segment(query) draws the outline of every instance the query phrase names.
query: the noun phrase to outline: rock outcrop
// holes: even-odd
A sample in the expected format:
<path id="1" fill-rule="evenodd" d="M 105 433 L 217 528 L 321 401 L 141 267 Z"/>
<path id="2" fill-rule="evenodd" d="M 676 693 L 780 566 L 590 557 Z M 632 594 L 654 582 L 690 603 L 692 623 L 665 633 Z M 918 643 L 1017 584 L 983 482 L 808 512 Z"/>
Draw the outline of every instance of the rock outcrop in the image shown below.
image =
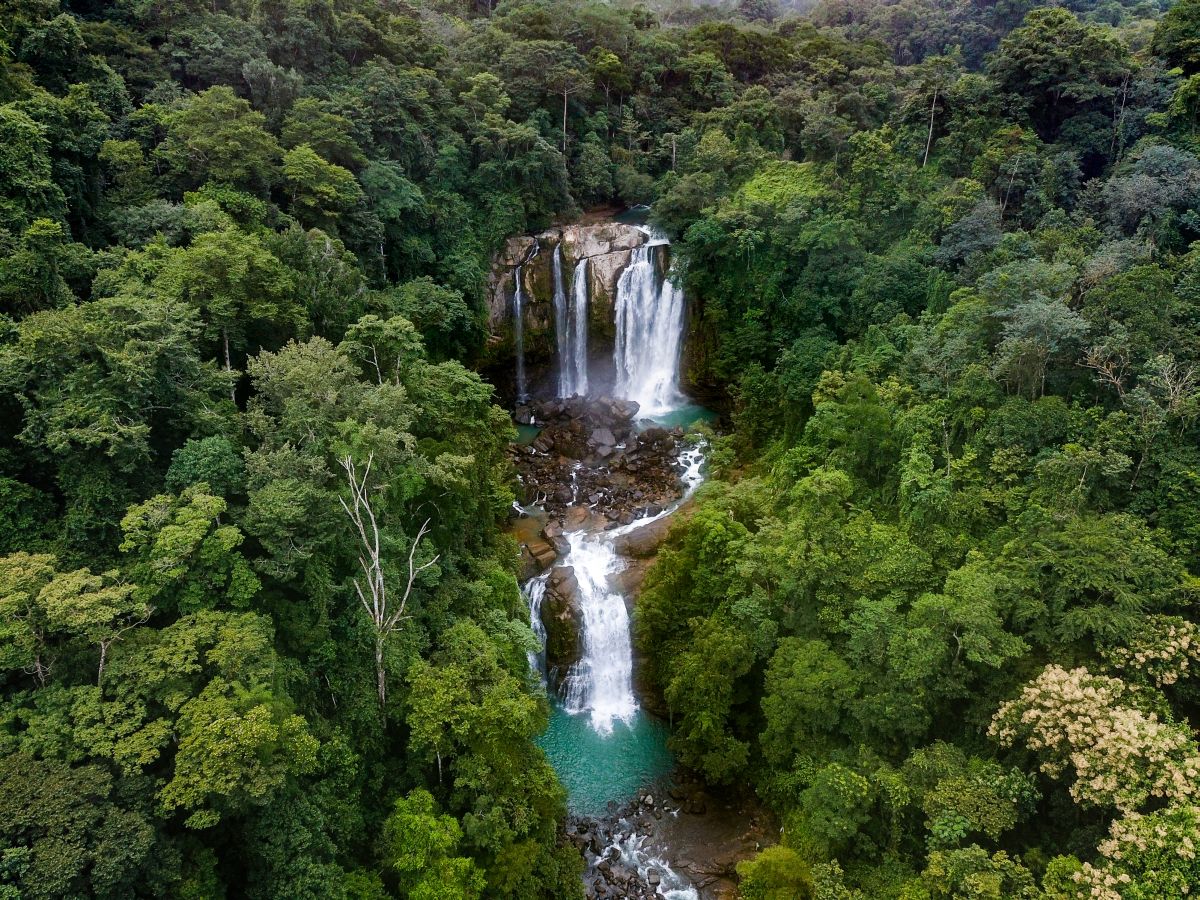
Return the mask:
<path id="1" fill-rule="evenodd" d="M 546 643 L 545 647 L 547 670 L 560 676 L 565 674 L 583 655 L 583 616 L 578 594 L 578 584 L 572 566 L 558 566 L 551 571 L 541 606 L 541 621 L 546 633 Z"/>

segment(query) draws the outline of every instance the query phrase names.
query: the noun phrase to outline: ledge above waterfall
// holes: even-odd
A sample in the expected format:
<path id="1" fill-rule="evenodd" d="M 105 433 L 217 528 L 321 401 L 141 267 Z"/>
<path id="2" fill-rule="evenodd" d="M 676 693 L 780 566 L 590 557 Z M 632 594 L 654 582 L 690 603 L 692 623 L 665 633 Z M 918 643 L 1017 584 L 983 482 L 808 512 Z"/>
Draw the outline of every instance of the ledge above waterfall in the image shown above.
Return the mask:
<path id="1" fill-rule="evenodd" d="M 530 300 L 525 310 L 527 333 L 536 332 L 543 323 L 550 321 L 550 268 L 553 248 L 561 246 L 563 255 L 570 268 L 585 257 L 591 262 L 592 296 L 612 300 L 621 271 L 629 264 L 631 251 L 649 242 L 650 237 L 643 229 L 623 223 L 606 222 L 587 225 L 570 225 L 549 229 L 536 235 L 520 235 L 509 238 L 494 259 L 488 286 L 488 326 L 492 338 L 504 343 L 507 331 L 511 330 L 512 298 L 515 289 L 514 274 L 517 267 L 529 260 L 522 273 Z M 534 246 L 540 247 L 543 252 L 530 259 Z"/>
<path id="2" fill-rule="evenodd" d="M 570 225 L 556 230 L 567 254 L 575 260 L 602 256 L 631 250 L 648 242 L 650 238 L 644 230 L 628 224 L 609 222 L 590 225 Z M 547 232 L 547 240 L 551 239 L 552 232 Z"/>

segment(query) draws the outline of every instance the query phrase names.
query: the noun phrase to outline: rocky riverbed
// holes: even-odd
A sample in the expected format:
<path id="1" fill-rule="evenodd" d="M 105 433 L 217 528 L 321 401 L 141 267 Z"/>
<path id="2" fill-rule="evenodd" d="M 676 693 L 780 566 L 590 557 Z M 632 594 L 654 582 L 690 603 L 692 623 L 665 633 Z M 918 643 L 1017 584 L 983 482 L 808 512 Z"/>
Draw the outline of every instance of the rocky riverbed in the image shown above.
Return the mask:
<path id="1" fill-rule="evenodd" d="M 579 529 L 598 530 L 631 524 L 639 518 L 656 515 L 682 497 L 680 451 L 685 438 L 681 428 L 670 430 L 637 420 L 638 403 L 601 397 L 596 399 L 549 400 L 517 408 L 514 418 L 521 425 L 533 425 L 542 429 L 529 444 L 512 446 L 511 453 L 521 479 L 524 505 L 535 505 L 545 522 L 540 534 L 522 534 L 524 577 L 529 578 L 552 567 L 565 548 L 562 533 Z"/>
<path id="2" fill-rule="evenodd" d="M 611 803 L 609 813 L 600 817 L 574 817 L 567 823 L 567 837 L 584 856 L 586 897 L 590 898 L 620 898 L 695 897 L 699 900 L 732 900 L 736 895 L 736 864 L 777 839 L 777 824 L 751 797 L 711 797 L 697 781 L 679 775 L 669 787 L 649 788 L 621 807 Z"/>

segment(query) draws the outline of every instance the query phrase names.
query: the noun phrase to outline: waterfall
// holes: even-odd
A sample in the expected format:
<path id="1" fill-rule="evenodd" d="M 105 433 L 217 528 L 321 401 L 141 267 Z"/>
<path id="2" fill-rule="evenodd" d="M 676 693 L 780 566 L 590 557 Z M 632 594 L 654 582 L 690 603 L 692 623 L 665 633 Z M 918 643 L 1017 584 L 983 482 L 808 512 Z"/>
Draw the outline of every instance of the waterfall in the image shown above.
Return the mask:
<path id="1" fill-rule="evenodd" d="M 601 532 L 574 531 L 564 534 L 570 548 L 558 564 L 573 567 L 583 619 L 584 653 L 560 684 L 561 709 L 572 716 L 589 712 L 591 728 L 604 745 L 619 743 L 636 729 L 640 710 L 632 686 L 633 664 L 629 617 L 623 595 L 611 586 L 611 579 L 626 563 L 615 551 L 615 539 L 645 524 L 672 514 L 684 502 L 690 498 L 702 481 L 705 444 L 682 448 L 676 460 L 684 490 L 681 499 L 656 515 L 643 517 L 628 525 Z M 699 900 L 699 891 L 669 865 L 660 846 L 635 822 L 623 818 L 612 842 L 603 852 L 603 859 L 619 858 L 655 896 L 667 900 Z M 529 606 L 531 626 L 542 648 L 547 636 L 539 615 L 550 575 L 549 571 L 527 581 L 522 587 Z M 544 654 L 530 653 L 530 665 L 539 673 L 544 672 Z M 603 759 L 605 752 L 593 744 L 583 744 Z M 617 720 L 631 727 L 614 734 Z M 610 768 L 604 768 L 602 777 L 608 782 L 613 776 Z M 621 765 L 623 759 L 611 758 L 612 765 Z M 572 492 L 577 489 L 572 471 Z M 598 862 L 590 857 L 589 866 Z"/>
<path id="2" fill-rule="evenodd" d="M 546 640 L 546 632 L 541 619 L 541 608 L 549 578 L 549 571 L 528 581 L 523 588 L 529 606 L 531 627 L 537 640 L 539 647 L 544 648 Z M 539 652 L 529 651 L 528 659 L 531 670 L 535 671 L 544 678 L 545 663 L 543 650 Z"/>
<path id="3" fill-rule="evenodd" d="M 559 564 L 573 566 L 583 618 L 584 652 L 581 660 L 571 667 L 560 688 L 564 709 L 571 714 L 590 712 L 592 727 L 601 734 L 611 733 L 615 721 L 629 722 L 639 708 L 631 686 L 633 661 L 629 617 L 624 597 L 610 586 L 610 577 L 623 569 L 625 564 L 613 549 L 615 539 L 637 528 L 670 514 L 694 492 L 703 479 L 704 444 L 682 449 L 678 459 L 685 491 L 678 502 L 655 515 L 643 517 L 625 526 L 597 533 L 581 531 L 567 532 L 569 553 Z M 536 578 L 525 587 L 533 618 L 545 589 L 545 576 L 540 576 L 541 585 Z M 540 640 L 544 643 L 544 631 L 539 619 L 532 624 Z"/>
<path id="4" fill-rule="evenodd" d="M 570 296 L 566 293 L 562 267 L 561 245 L 555 247 L 553 258 L 554 304 L 558 361 L 559 367 L 558 396 L 566 398 L 578 395 L 586 395 L 588 387 L 587 365 L 588 341 L 588 299 L 587 258 L 580 259 L 575 265 Z"/>
<path id="5" fill-rule="evenodd" d="M 618 281 L 615 304 L 616 338 L 614 348 L 616 375 L 615 395 L 639 402 L 642 413 L 653 415 L 668 411 L 679 403 L 678 377 L 684 318 L 684 300 L 682 292 L 668 274 L 660 276 L 658 262 L 659 248 L 667 244 L 652 239 L 650 243 L 634 249 L 630 265 L 623 271 Z"/>
<path id="6" fill-rule="evenodd" d="M 528 399 L 528 395 L 524 351 L 524 329 L 523 310 L 525 302 L 525 291 L 523 277 L 523 267 L 538 255 L 540 248 L 536 239 L 522 264 L 516 267 L 514 277 L 513 317 L 514 321 L 514 337 L 516 361 L 517 403 L 523 403 Z"/>
<path id="7" fill-rule="evenodd" d="M 569 713 L 590 712 L 593 728 L 603 734 L 611 732 L 615 720 L 630 720 L 638 708 L 632 689 L 632 651 L 628 614 L 623 597 L 609 586 L 609 576 L 619 569 L 619 561 L 608 534 L 593 535 L 578 531 L 566 534 L 570 547 L 570 559 L 578 584 L 580 604 L 583 614 L 584 654 L 580 661 L 573 666 L 563 682 L 564 706 Z"/>
<path id="8" fill-rule="evenodd" d="M 554 247 L 552 259 L 553 295 L 553 308 L 555 320 L 556 342 L 559 369 L 558 384 L 558 397 L 569 397 L 572 378 L 573 364 L 570 353 L 570 330 L 569 311 L 562 270 L 562 252 L 561 243 Z"/>
<path id="9" fill-rule="evenodd" d="M 568 395 L 586 395 L 588 390 L 588 319 L 589 311 L 588 272 L 589 264 L 586 257 L 578 261 L 574 269 L 571 298 L 571 316 L 573 328 L 573 344 L 574 380 Z"/>
<path id="10" fill-rule="evenodd" d="M 523 265 L 518 265 L 514 271 L 515 289 L 513 303 L 514 335 L 516 363 L 517 402 L 522 403 L 528 398 L 524 351 L 523 309 L 524 305 Z"/>

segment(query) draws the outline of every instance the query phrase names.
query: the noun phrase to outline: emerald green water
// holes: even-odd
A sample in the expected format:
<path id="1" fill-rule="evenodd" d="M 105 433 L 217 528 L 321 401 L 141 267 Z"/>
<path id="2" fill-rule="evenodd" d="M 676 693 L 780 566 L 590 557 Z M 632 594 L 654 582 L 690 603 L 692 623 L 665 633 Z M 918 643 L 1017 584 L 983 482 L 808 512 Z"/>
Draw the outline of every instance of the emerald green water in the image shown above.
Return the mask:
<path id="1" fill-rule="evenodd" d="M 531 443 L 535 440 L 542 430 L 540 426 L 516 424 L 516 429 L 518 436 L 516 443 L 520 445 L 526 445 Z"/>
<path id="2" fill-rule="evenodd" d="M 719 417 L 718 413 L 701 405 L 693 403 L 686 403 L 664 414 L 648 417 L 657 425 L 667 428 L 681 427 L 686 430 L 700 424 L 715 425 Z"/>
<path id="3" fill-rule="evenodd" d="M 639 225 L 643 225 L 647 222 L 650 211 L 650 207 L 643 205 L 639 205 L 629 208 L 613 217 L 613 221 L 624 224 Z"/>
<path id="4" fill-rule="evenodd" d="M 538 741 L 568 792 L 568 806 L 572 813 L 583 815 L 601 815 L 610 800 L 621 803 L 633 797 L 641 788 L 653 786 L 671 771 L 674 760 L 666 745 L 668 730 L 666 725 L 639 710 L 630 723 L 615 722 L 611 733 L 604 735 L 593 729 L 588 713 L 569 715 L 554 702 L 548 728 Z"/>

